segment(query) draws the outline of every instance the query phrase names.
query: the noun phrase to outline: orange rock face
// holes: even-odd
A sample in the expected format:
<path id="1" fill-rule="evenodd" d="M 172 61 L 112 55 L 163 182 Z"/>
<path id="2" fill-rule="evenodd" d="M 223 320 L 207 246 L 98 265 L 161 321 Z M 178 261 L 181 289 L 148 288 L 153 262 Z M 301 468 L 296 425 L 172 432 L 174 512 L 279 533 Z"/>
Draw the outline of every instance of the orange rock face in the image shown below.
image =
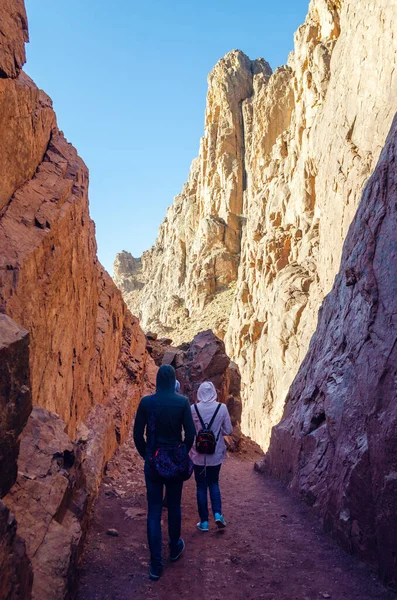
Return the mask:
<path id="1" fill-rule="evenodd" d="M 97 260 L 94 222 L 89 217 L 88 192 L 88 169 L 57 127 L 51 101 L 21 69 L 25 59 L 24 43 L 27 39 L 27 22 L 22 0 L 3 0 L 0 7 L 0 254 L 0 310 L 29 332 L 29 352 L 30 378 L 26 371 L 35 408 L 22 435 L 22 451 L 18 462 L 19 478 L 3 501 L 17 516 L 19 534 L 26 538 L 27 554 L 32 561 L 34 573 L 33 599 L 62 599 L 70 587 L 69 577 L 76 565 L 84 534 L 84 522 L 94 499 L 107 461 L 120 443 L 126 439 L 139 398 L 151 388 L 154 363 L 146 351 L 146 339 L 137 321 L 126 308 L 120 292 Z M 20 579 L 18 565 L 28 563 L 27 558 L 16 557 L 15 525 L 5 508 L 0 507 L 0 533 L 7 530 L 7 544 L 0 558 L 1 564 L 8 564 L 12 585 L 20 585 L 23 599 L 30 597 L 31 578 Z M 64 455 L 65 449 L 78 456 L 79 478 L 68 474 L 65 465 L 53 465 L 53 457 Z M 6 474 L 9 481 L 3 493 L 7 492 L 16 475 L 17 446 L 13 447 L 10 474 L 2 468 L 7 457 L 0 457 L 0 472 Z M 7 427 L 0 427 L 0 449 L 8 432 Z M 30 489 L 39 489 L 32 511 Z M 50 521 L 47 499 L 48 493 L 53 502 Z M 51 462 L 51 469 L 40 470 L 43 463 L 39 460 Z M 24 424 L 14 429 L 16 438 Z M 53 481 L 60 482 L 59 490 Z"/>
<path id="2" fill-rule="evenodd" d="M 23 325 L 31 334 L 31 370 L 33 399 L 35 403 L 59 414 L 68 426 L 69 435 L 74 435 L 77 427 L 86 418 L 91 407 L 99 403 L 106 403 L 106 395 L 112 385 L 123 340 L 122 336 L 125 318 L 131 321 L 119 292 L 97 261 L 94 225 L 89 216 L 88 207 L 88 172 L 75 150 L 60 133 L 54 130 L 43 161 L 38 167 L 33 178 L 16 191 L 7 207 L 1 212 L 0 231 L 0 259 L 1 279 L 0 298 L 8 314 Z M 139 326 L 135 321 L 131 326 L 137 328 L 135 337 L 139 338 Z M 141 351 L 139 359 L 146 359 Z M 142 349 L 146 343 L 142 336 Z M 134 346 L 140 346 L 135 339 Z"/>
<path id="3" fill-rule="evenodd" d="M 76 151 L 55 127 L 49 133 L 44 159 L 37 165 L 33 159 L 29 167 L 35 174 L 17 189 L 0 213 L 0 301 L 6 308 L 6 312 L 31 333 L 31 370 L 33 402 L 59 414 L 68 426 L 69 435 L 73 435 L 94 404 L 107 402 L 106 394 L 113 384 L 123 337 L 124 320 L 132 323 L 120 294 L 97 260 L 94 224 L 89 217 L 88 202 L 88 171 Z M 138 349 L 139 325 L 135 321 L 131 327 L 136 329 L 133 346 Z M 18 77 L 19 86 L 32 85 L 23 74 Z M 140 360 L 145 361 L 145 353 L 138 350 Z M 52 112 L 52 119 L 47 117 L 47 122 L 56 121 Z M 139 380 L 135 380 L 130 387 L 134 389 Z M 145 347 L 144 337 L 140 346 Z"/>

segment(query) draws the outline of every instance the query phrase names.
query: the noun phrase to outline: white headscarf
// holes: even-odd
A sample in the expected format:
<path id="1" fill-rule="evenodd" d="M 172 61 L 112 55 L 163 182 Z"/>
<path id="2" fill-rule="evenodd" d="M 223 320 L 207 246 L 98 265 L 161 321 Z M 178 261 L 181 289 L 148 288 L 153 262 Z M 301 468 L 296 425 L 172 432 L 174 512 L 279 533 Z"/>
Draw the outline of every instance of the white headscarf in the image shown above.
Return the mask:
<path id="1" fill-rule="evenodd" d="M 199 402 L 203 402 L 205 403 L 215 401 L 217 398 L 217 393 L 215 388 L 212 382 L 208 381 L 201 384 L 198 390 L 197 395 Z"/>

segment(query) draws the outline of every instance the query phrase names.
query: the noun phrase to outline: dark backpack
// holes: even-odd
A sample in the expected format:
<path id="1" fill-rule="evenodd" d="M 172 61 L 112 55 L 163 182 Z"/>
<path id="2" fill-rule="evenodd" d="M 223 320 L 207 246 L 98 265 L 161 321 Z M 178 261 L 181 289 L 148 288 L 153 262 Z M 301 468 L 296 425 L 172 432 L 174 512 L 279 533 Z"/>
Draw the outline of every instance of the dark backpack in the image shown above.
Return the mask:
<path id="1" fill-rule="evenodd" d="M 194 407 L 200 422 L 202 429 L 197 433 L 196 440 L 196 449 L 198 453 L 210 455 L 215 453 L 216 446 L 219 436 L 215 437 L 215 435 L 211 429 L 215 418 L 222 404 L 219 403 L 208 425 L 204 422 L 195 403 Z"/>
<path id="2" fill-rule="evenodd" d="M 193 464 L 190 458 L 185 443 L 180 443 L 175 445 L 163 446 L 156 445 L 156 436 L 155 427 L 156 415 L 154 398 L 152 398 L 148 421 L 148 442 L 150 453 L 148 463 L 149 473 L 149 478 L 155 481 L 159 479 L 171 482 L 180 482 L 188 480 L 191 476 L 193 471 Z"/>

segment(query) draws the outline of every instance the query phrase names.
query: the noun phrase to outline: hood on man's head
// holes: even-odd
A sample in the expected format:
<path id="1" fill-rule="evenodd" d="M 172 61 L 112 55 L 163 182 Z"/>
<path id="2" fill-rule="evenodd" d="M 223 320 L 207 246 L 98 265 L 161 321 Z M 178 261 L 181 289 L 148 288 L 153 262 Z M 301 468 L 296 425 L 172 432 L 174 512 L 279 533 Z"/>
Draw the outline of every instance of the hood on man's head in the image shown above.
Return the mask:
<path id="1" fill-rule="evenodd" d="M 159 369 L 157 373 L 156 382 L 156 392 L 166 392 L 170 393 L 175 391 L 176 374 L 174 368 L 170 365 L 162 365 Z"/>
<path id="2" fill-rule="evenodd" d="M 201 384 L 198 390 L 197 395 L 199 402 L 209 402 L 217 400 L 217 393 L 213 383 L 209 381 Z"/>

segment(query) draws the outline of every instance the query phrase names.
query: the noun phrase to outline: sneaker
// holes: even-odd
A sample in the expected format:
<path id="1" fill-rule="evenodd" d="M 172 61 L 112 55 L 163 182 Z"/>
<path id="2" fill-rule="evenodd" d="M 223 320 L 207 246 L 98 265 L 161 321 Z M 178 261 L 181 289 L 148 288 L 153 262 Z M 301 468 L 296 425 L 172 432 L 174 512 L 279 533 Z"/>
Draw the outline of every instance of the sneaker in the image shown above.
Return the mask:
<path id="1" fill-rule="evenodd" d="M 170 560 L 175 562 L 179 559 L 185 548 L 185 544 L 182 538 L 180 538 L 175 548 L 174 549 L 170 548 Z"/>
<path id="2" fill-rule="evenodd" d="M 201 521 L 197 523 L 197 527 L 200 531 L 207 532 L 209 531 L 209 526 L 208 521 Z"/>
<path id="3" fill-rule="evenodd" d="M 219 513 L 215 513 L 214 518 L 215 518 L 215 522 L 219 529 L 223 529 L 226 527 L 226 523 L 223 516 Z"/>
<path id="4" fill-rule="evenodd" d="M 157 580 L 161 577 L 163 569 L 163 567 L 155 566 L 151 566 L 149 570 L 149 578 L 152 580 Z"/>

